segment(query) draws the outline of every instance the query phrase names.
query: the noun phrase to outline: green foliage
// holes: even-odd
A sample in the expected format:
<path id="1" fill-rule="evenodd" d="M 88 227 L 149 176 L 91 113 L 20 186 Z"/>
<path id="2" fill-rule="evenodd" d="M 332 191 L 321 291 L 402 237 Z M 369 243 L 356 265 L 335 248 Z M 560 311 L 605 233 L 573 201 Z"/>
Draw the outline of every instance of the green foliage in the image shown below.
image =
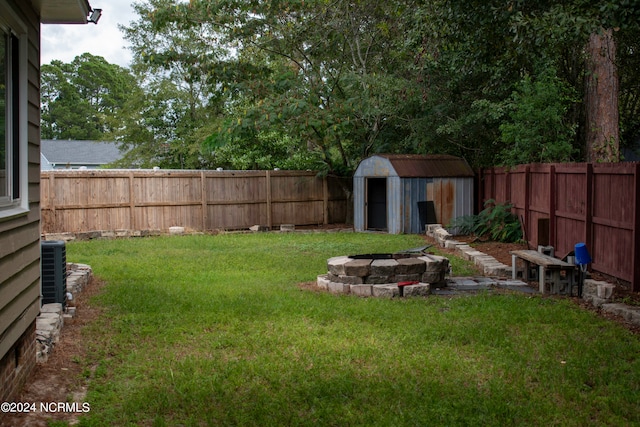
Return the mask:
<path id="1" fill-rule="evenodd" d="M 84 53 L 68 64 L 57 61 L 42 65 L 41 110 L 42 138 L 55 139 L 106 140 L 121 127 L 126 109 L 125 105 L 133 99 L 142 95 L 130 71 L 117 65 L 108 63 L 104 58 Z"/>
<path id="2" fill-rule="evenodd" d="M 512 205 L 508 203 L 502 204 L 496 204 L 494 200 L 490 199 L 485 202 L 483 210 L 477 215 L 472 215 L 455 218 L 448 227 L 457 230 L 458 234 L 467 235 L 474 235 L 501 242 L 516 242 L 522 240 L 522 232 L 520 223 L 517 217 L 512 211 Z"/>
<path id="3" fill-rule="evenodd" d="M 614 28 L 619 49 L 620 115 L 623 143 L 631 145 L 640 131 L 638 51 L 640 9 L 631 1 L 590 2 L 585 0 L 524 2 L 439 0 L 428 2 L 394 0 L 383 2 L 336 0 L 281 1 L 233 0 L 217 1 L 149 0 L 132 5 L 139 19 L 121 27 L 135 54 L 131 69 L 143 91 L 115 97 L 125 85 L 117 79 L 97 92 L 94 82 L 107 81 L 121 73 L 91 58 L 85 63 L 43 66 L 42 136 L 48 138 L 114 138 L 130 151 L 122 166 L 161 166 L 167 168 L 208 168 L 222 164 L 237 167 L 263 167 L 278 165 L 305 169 L 310 163 L 325 173 L 349 176 L 362 158 L 377 153 L 446 153 L 464 157 L 474 167 L 535 162 L 581 160 L 586 138 L 582 99 L 586 79 L 584 48 L 589 35 L 604 28 Z M 80 65 L 77 81 L 69 78 Z"/>
<path id="4" fill-rule="evenodd" d="M 542 162 L 566 162 L 571 160 L 574 153 L 573 145 L 575 134 L 575 124 L 567 122 L 567 115 L 572 103 L 577 102 L 573 90 L 555 76 L 551 69 L 547 69 L 537 80 L 527 75 L 517 84 L 516 89 L 512 94 L 505 107 L 508 111 L 509 120 L 502 123 L 499 128 L 501 132 L 501 140 L 505 145 L 500 155 L 502 164 L 512 166 L 520 164 Z"/>

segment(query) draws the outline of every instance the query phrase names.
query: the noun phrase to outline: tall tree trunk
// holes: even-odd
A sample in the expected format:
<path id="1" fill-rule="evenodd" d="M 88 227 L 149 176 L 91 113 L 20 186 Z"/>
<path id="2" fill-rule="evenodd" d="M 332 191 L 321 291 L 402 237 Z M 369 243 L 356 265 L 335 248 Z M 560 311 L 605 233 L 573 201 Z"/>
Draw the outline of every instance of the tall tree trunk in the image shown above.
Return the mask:
<path id="1" fill-rule="evenodd" d="M 585 94 L 586 132 L 586 158 L 588 162 L 619 162 L 619 116 L 618 103 L 619 85 L 617 69 L 615 62 L 616 46 L 611 29 L 603 29 L 601 33 L 591 34 L 587 47 L 587 68 Z"/>

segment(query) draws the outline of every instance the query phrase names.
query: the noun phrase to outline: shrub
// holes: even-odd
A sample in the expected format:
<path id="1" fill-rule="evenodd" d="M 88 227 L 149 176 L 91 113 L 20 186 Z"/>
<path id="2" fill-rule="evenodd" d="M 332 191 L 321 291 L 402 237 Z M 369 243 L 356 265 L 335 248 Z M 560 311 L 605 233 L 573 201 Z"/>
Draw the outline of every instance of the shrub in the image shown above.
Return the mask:
<path id="1" fill-rule="evenodd" d="M 522 232 L 518 218 L 511 210 L 513 206 L 511 203 L 498 204 L 493 199 L 489 199 L 484 204 L 484 209 L 477 215 L 464 216 L 454 219 L 448 227 L 457 229 L 459 234 L 475 235 L 479 237 L 489 238 L 490 240 L 502 242 L 516 242 L 522 239 Z"/>

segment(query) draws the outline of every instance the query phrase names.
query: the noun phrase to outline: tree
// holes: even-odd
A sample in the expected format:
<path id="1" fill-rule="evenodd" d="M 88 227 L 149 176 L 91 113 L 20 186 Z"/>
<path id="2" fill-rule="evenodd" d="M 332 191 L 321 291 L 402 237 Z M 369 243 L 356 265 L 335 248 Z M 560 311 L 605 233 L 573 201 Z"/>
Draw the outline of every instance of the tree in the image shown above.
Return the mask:
<path id="1" fill-rule="evenodd" d="M 618 110 L 619 85 L 616 61 L 616 47 L 612 29 L 604 29 L 599 33 L 592 33 L 589 37 L 586 50 L 587 56 L 585 92 L 586 136 L 586 161 L 591 162 L 599 161 L 610 162 L 618 162 L 620 157 L 619 138 L 619 108 Z"/>
<path id="2" fill-rule="evenodd" d="M 402 17 L 411 11 L 403 2 L 390 2 L 373 5 L 364 1 L 317 1 L 282 3 L 274 2 L 240 1 L 216 2 L 193 1 L 188 4 L 168 1 L 155 3 L 157 7 L 151 15 L 155 26 L 178 25 L 187 29 L 213 27 L 209 32 L 220 35 L 218 41 L 235 47 L 235 54 L 226 58 L 223 64 L 216 62 L 208 65 L 212 71 L 210 84 L 222 85 L 226 94 L 225 109 L 235 120 L 225 120 L 209 141 L 219 144 L 245 144 L 267 129 L 287 137 L 289 142 L 318 154 L 323 159 L 325 172 L 341 175 L 350 174 L 361 157 L 390 147 L 388 142 L 398 139 L 397 133 L 405 132 L 408 121 L 403 118 L 403 99 L 416 90 L 407 90 L 408 81 L 398 73 L 402 70 L 402 25 L 407 21 Z"/>
<path id="3" fill-rule="evenodd" d="M 148 166 L 159 166 L 167 168 L 198 168 L 214 166 L 203 144 L 205 137 L 201 130 L 212 128 L 222 117 L 222 91 L 214 76 L 214 71 L 221 59 L 227 55 L 227 51 L 216 43 L 217 36 L 213 26 L 203 23 L 191 26 L 179 21 L 167 19 L 166 14 L 179 3 L 171 0 L 152 0 L 147 3 L 135 3 L 134 8 L 140 18 L 129 26 L 121 26 L 134 54 L 132 68 L 146 96 L 136 100 L 131 110 L 139 113 L 130 116 L 126 127 L 118 138 L 131 153 L 125 158 L 126 163 Z"/>
<path id="4" fill-rule="evenodd" d="M 139 96 L 140 91 L 129 71 L 117 65 L 108 63 L 104 58 L 84 53 L 68 64 L 57 61 L 42 65 L 42 90 L 41 103 L 42 137 L 50 139 L 75 139 L 98 140 L 108 138 L 120 128 L 125 103 L 133 97 Z"/>
<path id="5" fill-rule="evenodd" d="M 437 59 L 425 67 L 425 81 L 441 80 L 442 84 L 434 97 L 434 110 L 443 116 L 435 130 L 476 155 L 476 164 L 489 164 L 499 149 L 497 129 L 505 117 L 495 106 L 504 101 L 525 75 L 535 78 L 550 64 L 557 72 L 557 77 L 572 87 L 576 94 L 583 95 L 583 103 L 576 102 L 567 110 L 565 119 L 576 124 L 574 147 L 580 153 L 594 152 L 616 140 L 613 128 L 618 124 L 615 86 L 610 86 L 608 102 L 601 102 L 594 82 L 600 82 L 586 67 L 602 63 L 603 59 L 609 61 L 602 70 L 608 70 L 610 85 L 615 85 L 615 63 L 609 54 L 604 56 L 596 49 L 587 49 L 589 40 L 598 40 L 598 36 L 618 27 L 637 36 L 639 10 L 633 2 L 621 2 L 611 1 L 596 3 L 580 0 L 559 3 L 548 1 L 488 2 L 443 0 L 422 6 L 422 10 L 430 13 L 429 32 L 438 35 L 436 47 Z M 594 130 L 604 131 L 600 140 L 592 136 Z M 587 123 L 587 111 L 598 111 L 590 117 Z M 444 93 L 446 97 L 439 97 L 437 93 Z M 599 104 L 601 108 L 597 110 L 593 107 Z"/>

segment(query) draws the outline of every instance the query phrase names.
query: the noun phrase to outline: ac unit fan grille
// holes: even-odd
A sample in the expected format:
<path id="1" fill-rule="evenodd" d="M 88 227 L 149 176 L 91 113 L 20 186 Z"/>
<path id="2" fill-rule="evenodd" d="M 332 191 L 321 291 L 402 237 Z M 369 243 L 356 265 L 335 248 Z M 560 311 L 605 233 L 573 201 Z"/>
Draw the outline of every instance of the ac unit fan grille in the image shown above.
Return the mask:
<path id="1" fill-rule="evenodd" d="M 65 308 L 66 304 L 66 247 L 64 241 L 43 241 L 41 244 L 41 282 L 42 304 L 55 303 L 61 303 Z"/>

